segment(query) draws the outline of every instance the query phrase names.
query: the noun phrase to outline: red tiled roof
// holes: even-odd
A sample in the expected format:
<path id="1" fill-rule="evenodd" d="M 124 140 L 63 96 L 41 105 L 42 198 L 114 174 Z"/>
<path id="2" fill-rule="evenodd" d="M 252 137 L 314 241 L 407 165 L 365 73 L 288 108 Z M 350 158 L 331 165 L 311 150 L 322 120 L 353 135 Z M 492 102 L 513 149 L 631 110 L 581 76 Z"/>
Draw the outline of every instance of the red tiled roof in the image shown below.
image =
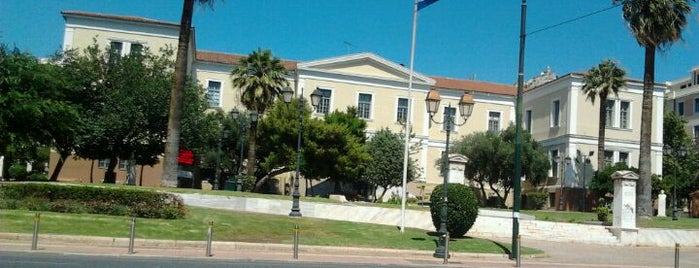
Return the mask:
<path id="1" fill-rule="evenodd" d="M 78 11 L 62 11 L 61 14 L 66 15 L 72 15 L 88 17 L 110 19 L 128 21 L 134 22 L 155 24 L 169 26 L 178 27 L 181 25 L 178 23 L 163 21 L 154 20 L 140 17 L 130 16 L 111 15 L 109 14 L 93 13 Z"/>
<path id="2" fill-rule="evenodd" d="M 233 65 L 237 64 L 241 58 L 245 57 L 248 55 L 234 54 L 224 53 L 198 50 L 196 53 L 196 60 L 201 61 Z M 297 69 L 297 62 L 295 61 L 281 60 L 282 64 L 288 70 L 293 70 Z"/>
<path id="3" fill-rule="evenodd" d="M 488 82 L 479 81 L 471 80 L 464 80 L 451 78 L 437 77 L 432 76 L 431 78 L 435 80 L 435 86 L 438 88 L 458 90 L 473 91 L 488 93 L 507 95 L 511 95 L 512 96 L 516 95 L 516 86 L 512 85 L 499 84 Z"/>

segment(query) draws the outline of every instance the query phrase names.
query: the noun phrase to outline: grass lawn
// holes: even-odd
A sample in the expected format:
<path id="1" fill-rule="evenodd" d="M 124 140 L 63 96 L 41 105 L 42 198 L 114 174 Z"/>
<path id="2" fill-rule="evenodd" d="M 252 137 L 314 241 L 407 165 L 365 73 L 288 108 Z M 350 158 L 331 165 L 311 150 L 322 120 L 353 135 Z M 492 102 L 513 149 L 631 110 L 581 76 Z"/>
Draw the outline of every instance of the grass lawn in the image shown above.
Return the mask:
<path id="1" fill-rule="evenodd" d="M 554 211 L 536 210 L 538 211 L 530 210 L 523 210 L 521 213 L 535 216 L 536 220 L 560 222 L 581 223 L 593 221 L 597 221 L 597 217 L 596 213 L 590 212 L 574 212 Z M 680 229 L 699 229 L 699 218 L 679 217 L 677 221 L 672 221 L 670 216 L 662 218 L 658 217 L 654 217 L 647 220 L 641 220 L 637 221 L 637 226 L 644 228 L 657 228 Z"/>
<path id="2" fill-rule="evenodd" d="M 152 239 L 193 240 L 205 240 L 209 221 L 214 221 L 215 241 L 230 241 L 264 243 L 275 243 L 292 244 L 294 224 L 300 225 L 300 243 L 304 245 L 317 245 L 421 250 L 434 250 L 437 238 L 433 233 L 423 230 L 407 228 L 403 234 L 394 226 L 390 226 L 306 218 L 299 219 L 282 216 L 188 207 L 188 214 L 185 219 L 171 220 L 149 219 L 137 219 L 136 237 Z M 128 237 L 131 218 L 88 214 L 69 214 L 46 212 L 41 212 L 40 232 L 44 234 L 59 234 L 116 237 Z M 483 239 L 464 237 L 450 240 L 450 250 L 457 252 L 489 253 L 506 254 L 511 245 Z M 0 232 L 32 233 L 33 221 L 35 212 L 23 210 L 0 210 Z M 522 248 L 522 254 L 538 254 L 542 251 L 530 248 Z"/>

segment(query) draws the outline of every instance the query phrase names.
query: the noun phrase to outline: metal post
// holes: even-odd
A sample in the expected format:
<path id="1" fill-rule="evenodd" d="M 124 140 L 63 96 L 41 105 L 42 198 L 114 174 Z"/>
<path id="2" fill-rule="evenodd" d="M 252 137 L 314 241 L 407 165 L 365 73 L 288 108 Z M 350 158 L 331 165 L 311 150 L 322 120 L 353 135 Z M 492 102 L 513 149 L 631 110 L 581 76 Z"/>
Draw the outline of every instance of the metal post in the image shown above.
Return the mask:
<path id="1" fill-rule="evenodd" d="M 679 167 L 676 167 L 675 175 L 673 179 L 673 205 L 672 220 L 674 221 L 678 220 L 678 216 L 677 199 L 677 180 L 679 173 Z"/>
<path id="2" fill-rule="evenodd" d="M 581 206 L 582 208 L 582 212 L 586 212 L 586 198 L 587 194 L 586 187 L 586 180 L 587 162 L 588 158 L 584 156 L 583 157 L 583 168 L 582 189 L 583 187 L 582 202 Z"/>
<path id="3" fill-rule="evenodd" d="M 294 228 L 293 245 L 293 257 L 294 259 L 298 259 L 299 241 L 299 237 L 300 229 L 298 224 L 295 224 Z"/>
<path id="4" fill-rule="evenodd" d="M 236 175 L 237 173 L 236 191 L 242 191 L 242 183 L 243 185 L 241 173 L 242 175 L 241 169 L 243 160 L 244 148 L 244 143 L 245 131 L 246 125 L 244 119 L 241 119 L 240 136 L 240 158 L 239 162 L 237 166 Z"/>
<path id="5" fill-rule="evenodd" d="M 521 267 L 521 237 L 519 234 L 516 238 L 517 245 L 516 263 L 516 267 Z"/>
<path id="6" fill-rule="evenodd" d="M 213 221 L 210 221 L 207 232 L 206 251 L 206 257 L 210 257 L 214 255 L 211 254 L 212 248 L 213 230 Z"/>
<path id="7" fill-rule="evenodd" d="M 134 243 L 135 235 L 136 219 L 134 216 L 131 221 L 130 231 L 129 242 L 128 250 L 128 254 L 134 254 Z"/>
<path id="8" fill-rule="evenodd" d="M 38 238 L 40 219 L 40 213 L 35 213 L 34 221 L 34 225 L 32 241 L 31 249 L 34 250 L 38 249 L 37 248 Z"/>
<path id="9" fill-rule="evenodd" d="M 299 201 L 300 197 L 299 188 L 299 183 L 301 155 L 303 119 L 303 87 L 301 90 L 300 97 L 298 98 L 299 128 L 298 132 L 297 149 L 296 172 L 293 183 L 292 202 L 292 206 L 291 211 L 289 214 L 290 217 L 301 217 L 302 215 L 300 211 Z"/>
<path id="10" fill-rule="evenodd" d="M 526 36 L 526 9 L 527 7 L 526 0 L 522 0 L 521 6 L 520 37 L 518 61 L 518 71 L 517 90 L 515 110 L 515 148 L 513 177 L 513 206 L 512 229 L 512 246 L 510 258 L 516 256 L 518 251 L 516 238 L 519 234 L 519 214 L 521 203 L 521 180 L 520 182 L 522 168 L 521 164 L 522 154 L 522 97 L 524 85 L 524 52 Z"/>
<path id="11" fill-rule="evenodd" d="M 679 268 L 679 261 L 680 247 L 679 243 L 675 243 L 675 253 L 674 266 L 675 268 Z"/>
<path id="12" fill-rule="evenodd" d="M 440 214 L 440 226 L 439 230 L 440 236 L 439 243 L 432 257 L 443 258 L 448 258 L 448 254 L 446 251 L 446 245 L 447 223 L 447 215 L 448 191 L 447 186 L 449 178 L 448 161 L 450 137 L 450 132 L 452 131 L 453 117 L 451 114 L 451 105 L 450 103 L 445 113 L 445 119 L 446 139 L 445 152 L 442 157 L 443 159 L 442 167 L 443 173 L 442 204 Z"/>
<path id="13" fill-rule="evenodd" d="M 218 141 L 217 155 L 216 158 L 216 168 L 215 173 L 214 184 L 212 187 L 213 190 L 218 190 L 219 188 L 220 175 L 221 157 L 221 151 L 223 135 L 223 131 L 222 131 Z"/>

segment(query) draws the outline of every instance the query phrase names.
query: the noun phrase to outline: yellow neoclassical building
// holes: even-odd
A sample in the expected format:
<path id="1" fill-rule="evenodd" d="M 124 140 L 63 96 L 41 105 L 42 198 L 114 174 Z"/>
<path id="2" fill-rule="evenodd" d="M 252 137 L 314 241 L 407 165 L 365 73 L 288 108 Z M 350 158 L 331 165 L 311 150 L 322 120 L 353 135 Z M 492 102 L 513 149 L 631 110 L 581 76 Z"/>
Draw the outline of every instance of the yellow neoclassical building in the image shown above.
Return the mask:
<path id="1" fill-rule="evenodd" d="M 414 72 L 412 90 L 408 90 L 410 73 L 408 68 L 370 52 L 365 52 L 303 62 L 283 60 L 289 81 L 296 93 L 308 98 L 315 88 L 322 92 L 322 101 L 312 116 L 321 117 L 334 110 L 344 110 L 349 106 L 357 106 L 361 118 L 367 122 L 367 136 L 384 127 L 398 133 L 405 127 L 401 122 L 408 120 L 415 135 L 411 141 L 421 147 L 413 155 L 422 171 L 417 180 L 433 187 L 443 180 L 435 163 L 445 149 L 446 137 L 443 125 L 431 123 L 424 102 L 429 88 L 436 88 L 442 97 L 441 106 L 435 119 L 442 122 L 446 106 L 456 107 L 464 91 L 472 94 L 475 103 L 472 115 L 464 125 L 456 127 L 451 134 L 452 141 L 470 133 L 502 130 L 515 121 L 515 86 L 479 81 L 432 76 Z M 601 104 L 588 102 L 581 90 L 583 73 L 571 73 L 558 77 L 550 70 L 545 70 L 540 76 L 528 81 L 523 100 L 524 129 L 545 146 L 553 163 L 547 188 L 551 194 L 562 187 L 579 187 L 588 183 L 592 173 L 574 161 L 572 166 L 564 167 L 562 160 L 567 156 L 575 160 L 589 159 L 596 171 L 597 157 L 604 157 L 606 163 L 626 162 L 631 166 L 638 166 L 642 88 L 641 81 L 628 78 L 618 97 L 614 96 L 606 104 L 608 115 L 606 150 L 603 156 L 589 155 L 589 151 L 596 151 L 597 139 L 597 112 Z M 65 26 L 63 49 L 86 47 L 95 40 L 101 47 L 112 46 L 126 54 L 145 48 L 155 51 L 166 46 L 176 48 L 179 24 L 137 17 L 69 11 L 64 11 Z M 197 50 L 194 31 L 191 38 L 188 66 L 189 74 L 206 89 L 210 107 L 229 111 L 234 108 L 241 108 L 240 91 L 232 86 L 230 72 L 243 55 Z M 662 116 L 665 84 L 657 84 L 654 94 L 652 173 L 662 174 Z M 85 180 L 90 172 L 98 173 L 101 163 L 93 165 L 69 158 L 61 173 L 61 180 Z M 144 185 L 158 185 L 160 181 L 161 167 L 143 168 Z M 124 171 L 119 171 L 117 182 L 123 181 L 126 175 Z M 551 197 L 550 205 L 556 197 L 554 193 Z M 464 119 L 459 118 L 457 123 L 462 124 Z M 413 187 L 411 192 L 418 193 Z"/>

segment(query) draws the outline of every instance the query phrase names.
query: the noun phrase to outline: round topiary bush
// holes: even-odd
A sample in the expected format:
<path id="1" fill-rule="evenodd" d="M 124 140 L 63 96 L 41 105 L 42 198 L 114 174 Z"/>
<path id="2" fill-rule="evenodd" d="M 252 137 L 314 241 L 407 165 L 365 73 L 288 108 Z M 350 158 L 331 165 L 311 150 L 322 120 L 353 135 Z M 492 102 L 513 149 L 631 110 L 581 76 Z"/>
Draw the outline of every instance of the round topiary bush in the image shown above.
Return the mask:
<path id="1" fill-rule="evenodd" d="M 462 184 L 450 183 L 446 185 L 448 186 L 447 196 L 448 200 L 447 205 L 447 229 L 451 237 L 463 237 L 473 225 L 478 215 L 478 202 L 475 194 L 471 188 Z M 443 196 L 442 192 L 443 185 L 438 185 L 433 191 L 430 197 L 430 209 L 432 220 L 436 230 L 439 231 L 439 227 L 441 223 L 440 215 L 443 202 Z"/>

